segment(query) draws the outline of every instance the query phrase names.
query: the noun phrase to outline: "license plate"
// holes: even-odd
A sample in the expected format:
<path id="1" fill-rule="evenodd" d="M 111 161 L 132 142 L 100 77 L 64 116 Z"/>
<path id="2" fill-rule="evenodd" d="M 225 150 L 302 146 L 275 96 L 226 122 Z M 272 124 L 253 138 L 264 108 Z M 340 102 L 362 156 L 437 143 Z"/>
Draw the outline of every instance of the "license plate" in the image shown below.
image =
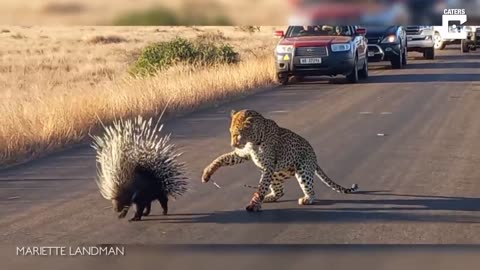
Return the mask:
<path id="1" fill-rule="evenodd" d="M 322 63 L 321 58 L 301 58 L 300 60 L 300 64 L 318 64 Z"/>
<path id="2" fill-rule="evenodd" d="M 411 37 L 407 37 L 407 41 L 410 41 L 414 39 Z"/>
<path id="3" fill-rule="evenodd" d="M 374 56 L 374 52 L 373 51 L 369 51 L 368 54 L 369 57 L 373 57 Z"/>

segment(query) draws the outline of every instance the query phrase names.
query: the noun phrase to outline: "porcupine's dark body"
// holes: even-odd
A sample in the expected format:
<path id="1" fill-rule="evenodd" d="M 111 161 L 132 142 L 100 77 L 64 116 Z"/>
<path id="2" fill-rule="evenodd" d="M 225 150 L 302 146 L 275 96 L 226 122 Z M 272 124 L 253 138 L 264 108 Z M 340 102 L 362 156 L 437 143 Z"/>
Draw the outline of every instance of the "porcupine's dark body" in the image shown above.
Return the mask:
<path id="1" fill-rule="evenodd" d="M 164 215 L 168 215 L 168 194 L 161 182 L 150 170 L 138 167 L 135 169 L 133 182 L 137 183 L 130 191 L 126 191 L 124 197 L 113 201 L 115 211 L 120 212 L 119 218 L 125 217 L 129 209 L 127 206 L 134 204 L 136 205 L 136 211 L 132 221 L 141 220 L 141 216 L 148 216 L 151 211 L 151 203 L 158 199 L 163 210 Z M 136 193 L 135 197 L 132 195 Z"/>
<path id="2" fill-rule="evenodd" d="M 106 127 L 106 134 L 102 137 L 94 136 L 94 147 L 97 151 L 97 162 L 99 166 L 99 176 L 97 180 L 97 184 L 103 197 L 112 201 L 114 211 L 119 213 L 119 218 L 124 218 L 128 212 L 131 205 L 135 203 L 136 211 L 131 221 L 137 221 L 150 214 L 152 201 L 158 200 L 163 209 L 163 214 L 167 215 L 169 197 L 181 196 L 187 190 L 185 178 L 183 172 L 184 164 L 178 162 L 176 158 L 182 154 L 175 151 L 174 145 L 169 144 L 169 135 L 161 137 L 157 132 L 161 131 L 162 127 L 152 126 L 152 119 L 145 121 L 139 116 L 135 121 L 128 120 L 126 121 L 114 122 L 113 126 Z"/>

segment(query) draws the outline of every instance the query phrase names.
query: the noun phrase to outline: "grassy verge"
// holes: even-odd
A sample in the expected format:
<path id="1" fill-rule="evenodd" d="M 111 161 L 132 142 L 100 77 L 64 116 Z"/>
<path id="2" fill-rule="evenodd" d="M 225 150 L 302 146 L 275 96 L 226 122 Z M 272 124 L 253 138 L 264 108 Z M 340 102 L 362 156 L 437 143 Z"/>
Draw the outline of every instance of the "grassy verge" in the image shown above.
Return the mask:
<path id="1" fill-rule="evenodd" d="M 272 58 L 269 54 L 255 58 L 251 58 L 234 65 L 221 65 L 200 70 L 190 66 L 177 66 L 169 70 L 147 78 L 133 78 L 129 77 L 106 84 L 101 87 L 84 88 L 79 91 L 64 91 L 59 94 L 37 95 L 17 95 L 0 104 L 0 166 L 6 166 L 34 158 L 84 140 L 88 135 L 89 130 L 97 126 L 99 117 L 105 123 L 119 117 L 126 117 L 139 114 L 150 114 L 159 112 L 165 106 L 167 101 L 172 97 L 168 112 L 175 113 L 193 110 L 200 107 L 250 92 L 254 89 L 274 83 L 274 66 Z"/>

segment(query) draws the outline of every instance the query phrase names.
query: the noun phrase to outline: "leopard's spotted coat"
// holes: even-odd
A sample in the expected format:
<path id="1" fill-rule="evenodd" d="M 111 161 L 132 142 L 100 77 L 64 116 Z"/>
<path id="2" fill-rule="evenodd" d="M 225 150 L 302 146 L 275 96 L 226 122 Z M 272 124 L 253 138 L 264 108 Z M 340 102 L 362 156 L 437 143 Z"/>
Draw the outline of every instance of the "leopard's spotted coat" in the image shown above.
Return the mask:
<path id="1" fill-rule="evenodd" d="M 305 196 L 297 200 L 300 205 L 312 204 L 315 198 L 314 185 L 314 175 L 318 177 L 328 186 L 337 192 L 350 193 L 358 190 L 356 183 L 350 188 L 343 187 L 331 180 L 319 166 L 314 150 L 308 141 L 304 138 L 290 130 L 279 126 L 272 120 L 264 117 L 259 113 L 253 110 L 231 111 L 231 124 L 230 128 L 231 140 L 231 146 L 235 147 L 233 151 L 222 155 L 217 158 L 204 169 L 201 182 L 208 182 L 213 174 L 222 166 L 232 166 L 249 160 L 253 161 L 256 166 L 261 169 L 262 173 L 258 189 L 245 209 L 249 211 L 260 211 L 262 202 L 275 202 L 284 195 L 284 181 L 293 176 L 297 179 Z M 270 193 L 266 194 L 270 188 Z"/>

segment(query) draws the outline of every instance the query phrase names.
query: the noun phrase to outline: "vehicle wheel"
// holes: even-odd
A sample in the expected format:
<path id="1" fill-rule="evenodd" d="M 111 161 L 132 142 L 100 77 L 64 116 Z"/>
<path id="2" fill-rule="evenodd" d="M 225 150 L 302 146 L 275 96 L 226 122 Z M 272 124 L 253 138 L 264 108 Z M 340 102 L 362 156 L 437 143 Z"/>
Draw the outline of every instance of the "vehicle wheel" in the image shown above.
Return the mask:
<path id="1" fill-rule="evenodd" d="M 400 54 L 396 57 L 391 60 L 391 62 L 392 68 L 397 69 L 401 69 L 402 67 L 403 60 L 402 59 L 403 53 Z"/>
<path id="2" fill-rule="evenodd" d="M 366 56 L 365 59 L 362 69 L 359 72 L 359 78 L 366 79 L 367 79 L 369 75 L 368 74 L 368 59 Z"/>
<path id="3" fill-rule="evenodd" d="M 402 56 L 402 65 L 405 66 L 407 65 L 407 51 L 406 48 Z"/>
<path id="4" fill-rule="evenodd" d="M 356 57 L 354 61 L 354 66 L 352 72 L 348 75 L 346 77 L 348 82 L 351 83 L 357 83 L 359 79 L 358 64 L 358 58 Z"/>
<path id="5" fill-rule="evenodd" d="M 461 52 L 463 53 L 467 53 L 469 52 L 469 48 L 467 40 L 463 39 L 461 41 Z"/>
<path id="6" fill-rule="evenodd" d="M 282 85 L 287 85 L 289 80 L 289 78 L 287 74 L 281 73 L 277 73 L 277 81 Z"/>
<path id="7" fill-rule="evenodd" d="M 424 51 L 424 58 L 429 60 L 433 60 L 434 58 L 434 48 L 426 48 Z"/>
<path id="8" fill-rule="evenodd" d="M 446 42 L 443 42 L 441 37 L 439 33 L 437 32 L 435 32 L 433 39 L 434 37 L 434 49 L 441 50 L 445 49 L 446 44 L 444 43 Z"/>

